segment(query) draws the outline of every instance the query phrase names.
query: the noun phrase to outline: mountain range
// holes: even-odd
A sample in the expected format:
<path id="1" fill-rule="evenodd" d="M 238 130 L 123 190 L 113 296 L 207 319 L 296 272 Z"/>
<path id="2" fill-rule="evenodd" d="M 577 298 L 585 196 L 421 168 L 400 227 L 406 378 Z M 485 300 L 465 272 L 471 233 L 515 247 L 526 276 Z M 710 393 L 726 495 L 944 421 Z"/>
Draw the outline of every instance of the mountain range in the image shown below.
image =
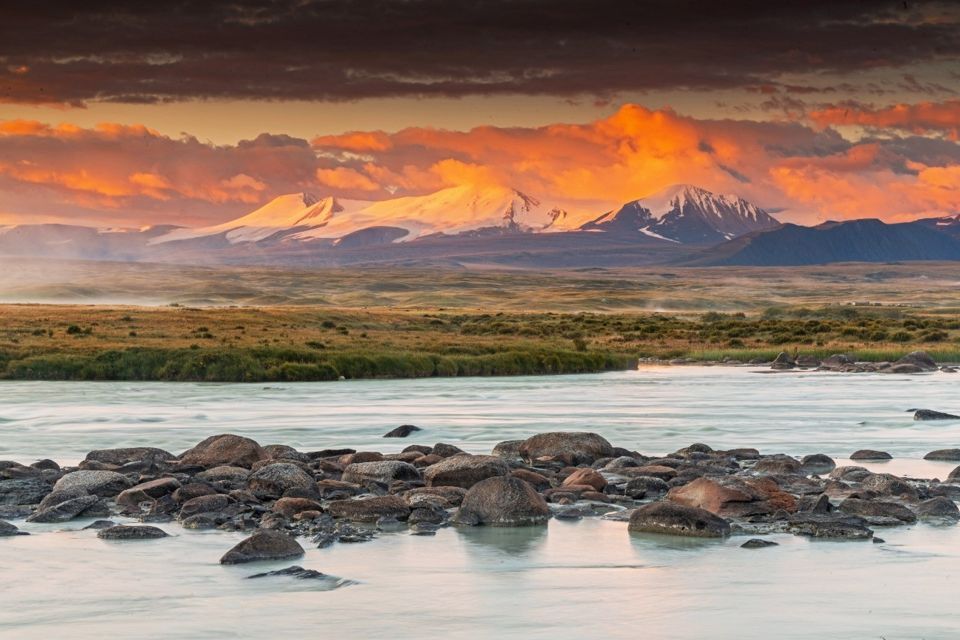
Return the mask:
<path id="1" fill-rule="evenodd" d="M 721 195 L 693 185 L 676 185 L 601 214 L 577 213 L 511 188 L 464 185 L 429 194 L 376 201 L 351 200 L 300 193 L 280 196 L 251 213 L 217 225 L 193 228 L 162 225 L 140 229 L 107 229 L 59 224 L 0 226 L 0 255 L 98 260 L 244 264 L 322 265 L 369 264 L 428 265 L 495 265 L 528 268 L 618 266 L 666 263 L 704 266 L 737 265 L 801 265 L 851 261 L 960 260 L 960 214 L 891 225 L 878 220 L 831 222 L 812 227 L 780 223 L 763 209 L 735 195 Z"/>

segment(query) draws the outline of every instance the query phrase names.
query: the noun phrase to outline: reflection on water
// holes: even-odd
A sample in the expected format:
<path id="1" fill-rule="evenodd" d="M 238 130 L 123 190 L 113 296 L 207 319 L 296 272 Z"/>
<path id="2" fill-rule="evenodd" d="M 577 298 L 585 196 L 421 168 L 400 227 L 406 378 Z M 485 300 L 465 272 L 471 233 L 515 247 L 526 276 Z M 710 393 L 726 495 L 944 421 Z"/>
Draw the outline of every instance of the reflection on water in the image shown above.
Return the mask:
<path id="1" fill-rule="evenodd" d="M 587 519 L 519 529 L 443 529 L 431 538 L 392 532 L 368 543 L 313 549 L 298 561 L 224 567 L 217 560 L 243 536 L 234 533 L 186 531 L 175 524 L 160 525 L 173 537 L 145 542 L 106 542 L 82 528 L 89 520 L 60 524 L 17 524 L 34 535 L 0 539 L 0 637 L 145 638 L 303 637 L 317 634 L 346 638 L 595 638 L 955 638 L 955 584 L 960 571 L 960 527 L 919 525 L 877 530 L 886 543 L 813 541 L 788 535 L 768 536 L 781 546 L 754 550 L 740 549 L 745 537 L 708 541 L 628 533 L 626 522 Z M 393 451 L 413 442 L 447 441 L 481 453 L 497 442 L 548 429 L 590 429 L 644 453 L 664 453 L 700 440 L 717 447 L 751 446 L 798 455 L 821 451 L 842 459 L 858 448 L 889 450 L 895 460 L 864 465 L 881 472 L 943 478 L 955 465 L 920 460 L 928 450 L 960 446 L 960 423 L 915 423 L 906 409 L 918 406 L 957 412 L 956 376 L 838 376 L 826 374 L 757 375 L 745 369 L 672 369 L 554 378 L 432 380 L 260 386 L 226 385 L 0 383 L 0 459 L 77 461 L 91 448 L 152 444 L 177 452 L 216 432 L 238 432 L 264 443 L 290 443 L 307 450 L 342 445 Z M 332 591 L 292 578 L 244 579 L 251 574 L 283 568 L 293 563 L 358 582 Z M 382 440 L 389 428 L 407 421 L 427 428 L 408 440 Z"/>

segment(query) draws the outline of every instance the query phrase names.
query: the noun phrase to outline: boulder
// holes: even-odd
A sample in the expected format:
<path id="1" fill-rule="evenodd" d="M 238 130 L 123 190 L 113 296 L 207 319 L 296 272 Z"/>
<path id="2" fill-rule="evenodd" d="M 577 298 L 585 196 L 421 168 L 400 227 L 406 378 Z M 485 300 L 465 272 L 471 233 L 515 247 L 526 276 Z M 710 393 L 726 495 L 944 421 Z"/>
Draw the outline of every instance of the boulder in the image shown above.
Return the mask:
<path id="1" fill-rule="evenodd" d="M 881 526 L 916 522 L 917 516 L 907 507 L 899 503 L 876 500 L 867 500 L 851 497 L 842 501 L 839 507 L 840 511 L 863 518 L 868 524 Z"/>
<path id="2" fill-rule="evenodd" d="M 771 364 L 770 368 L 776 370 L 787 370 L 795 368 L 797 364 L 792 356 L 785 352 L 780 352 Z"/>
<path id="3" fill-rule="evenodd" d="M 745 517 L 772 513 L 781 510 L 794 513 L 797 509 L 796 499 L 791 495 L 781 490 L 775 482 L 766 478 L 700 477 L 685 485 L 671 489 L 667 495 L 669 501 L 686 506 L 699 508 L 724 517 Z"/>
<path id="4" fill-rule="evenodd" d="M 136 462 L 144 462 L 154 464 L 176 460 L 177 456 L 161 449 L 149 447 L 129 447 L 125 448 L 104 449 L 91 451 L 85 456 L 85 461 L 120 466 Z"/>
<path id="5" fill-rule="evenodd" d="M 323 510 L 322 505 L 318 502 L 309 498 L 289 497 L 283 497 L 276 501 L 271 510 L 287 518 L 291 518 L 300 513 L 306 511 L 315 511 L 320 512 Z"/>
<path id="6" fill-rule="evenodd" d="M 62 495 L 65 499 L 61 501 L 39 507 L 37 511 L 26 519 L 30 522 L 49 523 L 66 522 L 79 516 L 88 509 L 100 504 L 101 499 L 94 495 L 83 494 L 77 495 L 71 492 L 57 492 L 50 495 Z"/>
<path id="7" fill-rule="evenodd" d="M 705 538 L 720 538 L 728 536 L 731 530 L 729 523 L 722 518 L 706 510 L 665 501 L 661 501 L 648 504 L 635 510 L 630 517 L 628 528 L 630 532 L 641 532 Z"/>
<path id="8" fill-rule="evenodd" d="M 865 460 L 869 461 L 886 460 L 892 459 L 892 456 L 888 452 L 867 449 L 864 449 L 853 452 L 850 456 L 850 460 Z"/>
<path id="9" fill-rule="evenodd" d="M 97 534 L 98 538 L 109 540 L 133 540 L 156 539 L 168 537 L 168 534 L 161 529 L 153 526 L 139 525 L 118 525 L 99 530 Z"/>
<path id="10" fill-rule="evenodd" d="M 503 441 L 494 446 L 491 455 L 503 458 L 512 461 L 518 461 L 522 459 L 520 452 L 520 448 L 524 441 L 525 440 L 509 440 L 507 441 Z"/>
<path id="11" fill-rule="evenodd" d="M 0 537 L 6 537 L 20 535 L 28 535 L 26 532 L 22 532 L 14 525 L 6 521 L 0 520 Z"/>
<path id="12" fill-rule="evenodd" d="M 248 479 L 252 472 L 248 468 L 227 465 L 223 465 L 207 469 L 193 476 L 197 479 L 213 483 L 221 482 L 232 483 L 245 483 Z"/>
<path id="13" fill-rule="evenodd" d="M 607 457 L 613 457 L 613 447 L 606 439 L 596 433 L 584 432 L 548 432 L 535 435 L 524 441 L 519 448 L 520 457 L 528 462 L 544 457 L 557 457 L 567 460 L 569 464 L 591 464 L 597 459 Z"/>
<path id="14" fill-rule="evenodd" d="M 129 477 L 113 471 L 99 470 L 80 470 L 68 474 L 60 478 L 53 487 L 53 491 L 59 491 L 73 489 L 79 489 L 89 494 L 104 497 L 114 497 L 124 490 L 130 488 L 134 483 Z"/>
<path id="15" fill-rule="evenodd" d="M 835 469 L 829 473 L 829 477 L 835 479 L 847 482 L 860 482 L 873 474 L 864 467 L 848 465 L 835 468 Z"/>
<path id="16" fill-rule="evenodd" d="M 363 484 L 369 481 L 377 482 L 388 485 L 397 480 L 406 481 L 413 481 L 421 479 L 420 471 L 411 464 L 401 461 L 390 460 L 384 461 L 357 463 L 350 464 L 343 470 L 342 481 L 358 484 Z"/>
<path id="17" fill-rule="evenodd" d="M 831 371 L 843 371 L 856 366 L 856 361 L 854 357 L 846 354 L 833 354 L 820 363 L 820 369 Z"/>
<path id="18" fill-rule="evenodd" d="M 926 521 L 942 521 L 957 522 L 960 518 L 960 511 L 954 502 L 950 499 L 942 496 L 938 496 L 921 502 L 916 506 L 916 513 L 919 519 Z"/>
<path id="19" fill-rule="evenodd" d="M 51 492 L 52 486 L 44 479 L 40 477 L 30 477 L 14 479 L 0 480 L 0 505 L 32 505 L 40 503 L 46 495 Z"/>
<path id="20" fill-rule="evenodd" d="M 437 443 L 431 448 L 431 453 L 442 458 L 459 455 L 465 453 L 462 449 L 454 445 L 443 443 Z"/>
<path id="21" fill-rule="evenodd" d="M 861 480 L 861 488 L 873 491 L 879 495 L 896 497 L 910 501 L 916 501 L 920 498 L 917 489 L 911 484 L 903 479 L 891 474 L 870 474 Z"/>
<path id="22" fill-rule="evenodd" d="M 805 512 L 792 515 L 787 522 L 788 530 L 796 534 L 816 538 L 858 540 L 869 539 L 873 537 L 873 531 L 866 526 L 866 522 L 861 518 L 836 512 L 830 513 L 815 513 Z"/>
<path id="23" fill-rule="evenodd" d="M 757 538 L 753 538 L 740 545 L 741 548 L 752 549 L 765 548 L 774 546 L 778 546 L 778 543 L 771 541 Z"/>
<path id="24" fill-rule="evenodd" d="M 467 490 L 461 487 L 447 486 L 439 487 L 419 487 L 405 491 L 402 496 L 407 504 L 413 507 L 425 500 L 438 504 L 441 504 L 447 508 L 459 506 L 466 494 Z"/>
<path id="25" fill-rule="evenodd" d="M 485 479 L 496 476 L 504 476 L 510 473 L 510 467 L 502 458 L 494 456 L 464 454 L 448 457 L 424 469 L 424 478 L 428 487 L 443 486 L 458 486 L 468 489 L 477 483 Z"/>
<path id="26" fill-rule="evenodd" d="M 404 424 L 384 434 L 383 438 L 405 438 L 415 432 L 421 431 L 422 429 L 414 425 Z"/>
<path id="27" fill-rule="evenodd" d="M 913 351 L 893 363 L 895 365 L 911 365 L 918 368 L 923 371 L 937 371 L 939 367 L 932 357 L 924 351 Z"/>
<path id="28" fill-rule="evenodd" d="M 475 484 L 468 490 L 454 519 L 457 524 L 509 527 L 544 524 L 550 518 L 550 509 L 543 497 L 527 482 L 510 476 L 489 477 Z"/>
<path id="29" fill-rule="evenodd" d="M 295 464 L 287 462 L 278 462 L 264 466 L 251 474 L 248 480 L 248 488 L 258 497 L 274 498 L 282 496 L 287 491 L 294 489 L 316 490 L 316 483 L 312 476 Z"/>
<path id="30" fill-rule="evenodd" d="M 184 453 L 180 459 L 182 465 L 197 465 L 208 468 L 226 465 L 249 468 L 255 463 L 269 458 L 269 454 L 258 443 L 251 439 L 233 434 L 222 434 L 209 437 Z"/>
<path id="31" fill-rule="evenodd" d="M 219 512 L 228 507 L 233 501 L 230 497 L 224 494 L 211 494 L 190 499 L 183 503 L 178 517 L 182 520 L 194 515 L 204 513 Z"/>
<path id="32" fill-rule="evenodd" d="M 280 444 L 263 445 L 264 450 L 271 460 L 290 460 L 308 464 L 311 460 L 310 456 L 300 452 L 291 446 Z"/>
<path id="33" fill-rule="evenodd" d="M 801 462 L 790 456 L 779 454 L 765 456 L 759 459 L 751 468 L 753 472 L 766 475 L 792 475 L 801 473 Z"/>
<path id="34" fill-rule="evenodd" d="M 152 502 L 161 497 L 172 494 L 181 487 L 181 483 L 175 478 L 171 477 L 164 477 L 141 483 L 123 491 L 115 498 L 118 505 L 127 509 L 134 510 L 143 502 Z"/>
<path id="35" fill-rule="evenodd" d="M 397 520 L 404 520 L 409 516 L 411 509 L 403 498 L 395 495 L 380 496 L 332 501 L 327 506 L 328 513 L 337 518 L 343 518 L 356 522 L 376 522 L 382 518 L 393 518 Z"/>
<path id="36" fill-rule="evenodd" d="M 806 456 L 801 460 L 800 469 L 800 473 L 807 475 L 819 475 L 828 474 L 836 468 L 836 464 L 834 460 L 825 454 L 812 454 Z"/>
<path id="37" fill-rule="evenodd" d="M 666 481 L 660 478 L 649 476 L 639 476 L 630 479 L 624 488 L 624 494 L 636 500 L 653 497 L 658 497 L 667 493 L 670 488 Z"/>
<path id="38" fill-rule="evenodd" d="M 540 473 L 527 469 L 521 469 L 513 469 L 510 474 L 511 476 L 525 481 L 529 483 L 538 491 L 542 491 L 551 488 L 551 483 L 550 479 Z"/>
<path id="39" fill-rule="evenodd" d="M 281 560 L 295 558 L 304 555 L 304 550 L 295 539 L 283 533 L 272 530 L 259 530 L 248 538 L 240 542 L 226 553 L 220 560 L 220 564 L 235 564 L 267 560 Z"/>
<path id="40" fill-rule="evenodd" d="M 579 468 L 564 479 L 562 486 L 566 487 L 576 485 L 584 485 L 589 486 L 598 491 L 602 492 L 607 485 L 606 479 L 598 472 L 590 468 Z"/>
<path id="41" fill-rule="evenodd" d="M 953 448 L 955 449 L 944 449 L 931 451 L 924 456 L 924 460 L 941 461 L 952 461 L 950 462 L 960 461 L 960 449 Z"/>
<path id="42" fill-rule="evenodd" d="M 914 412 L 914 421 L 927 421 L 950 420 L 960 420 L 960 416 L 952 414 L 926 409 L 919 409 Z"/>
<path id="43" fill-rule="evenodd" d="M 800 368 L 815 368 L 819 367 L 821 363 L 820 360 L 813 356 L 809 355 L 799 355 L 795 361 L 795 365 Z"/>

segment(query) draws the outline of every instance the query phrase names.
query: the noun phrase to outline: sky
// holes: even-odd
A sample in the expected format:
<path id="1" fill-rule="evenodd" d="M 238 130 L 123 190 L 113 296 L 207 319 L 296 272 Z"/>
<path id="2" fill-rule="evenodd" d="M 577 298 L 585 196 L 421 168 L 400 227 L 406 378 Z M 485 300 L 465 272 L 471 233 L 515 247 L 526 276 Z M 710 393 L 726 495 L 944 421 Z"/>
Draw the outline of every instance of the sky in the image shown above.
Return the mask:
<path id="1" fill-rule="evenodd" d="M 803 1 L 799 2 L 652 0 L 644 2 L 547 0 L 373 0 L 175 1 L 167 3 L 39 1 L 0 8 L 0 224 L 55 222 L 123 227 L 163 224 L 205 225 L 240 217 L 278 195 L 298 191 L 368 200 L 423 194 L 461 184 L 509 186 L 572 211 L 602 212 L 675 183 L 688 183 L 747 198 L 783 220 L 804 223 L 871 217 L 893 221 L 960 213 L 960 2 Z"/>

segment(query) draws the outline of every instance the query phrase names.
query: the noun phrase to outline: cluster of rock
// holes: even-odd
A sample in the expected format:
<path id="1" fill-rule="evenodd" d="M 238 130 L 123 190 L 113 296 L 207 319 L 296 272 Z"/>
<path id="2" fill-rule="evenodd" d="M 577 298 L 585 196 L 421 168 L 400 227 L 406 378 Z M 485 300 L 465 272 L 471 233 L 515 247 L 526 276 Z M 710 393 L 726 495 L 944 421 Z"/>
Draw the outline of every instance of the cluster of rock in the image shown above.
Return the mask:
<path id="1" fill-rule="evenodd" d="M 854 356 L 846 354 L 834 354 L 821 361 L 814 356 L 806 355 L 793 356 L 781 351 L 770 365 L 771 370 L 787 370 L 800 369 L 852 373 L 874 372 L 879 373 L 907 374 L 928 373 L 938 371 L 953 373 L 958 372 L 956 367 L 945 365 L 938 365 L 930 355 L 923 351 L 914 351 L 893 362 L 867 362 L 857 361 Z M 762 360 L 751 364 L 765 364 Z"/>
<path id="2" fill-rule="evenodd" d="M 242 531 L 253 534 L 222 556 L 224 564 L 299 557 L 305 552 L 297 538 L 309 538 L 318 546 L 366 541 L 384 531 L 406 530 L 428 536 L 442 526 L 540 526 L 552 517 L 567 519 L 597 516 L 629 521 L 630 531 L 702 537 L 787 532 L 816 537 L 866 539 L 873 537 L 872 527 L 900 525 L 922 519 L 956 523 L 960 515 L 953 501 L 960 496 L 960 466 L 944 482 L 873 473 L 860 466 L 839 467 L 827 455 L 817 454 L 798 459 L 781 454 L 761 456 L 756 449 L 715 450 L 697 443 L 659 459 L 613 445 L 597 433 L 553 432 L 498 444 L 489 455 L 471 455 L 450 444 L 411 445 L 394 454 L 348 449 L 301 452 L 284 445 L 263 446 L 248 438 L 227 434 L 210 437 L 179 456 L 159 449 L 141 447 L 92 451 L 77 468 L 62 468 L 47 459 L 28 466 L 0 461 L 0 518 L 26 517 L 29 522 L 64 522 L 77 518 L 127 517 L 142 522 L 138 525 L 116 525 L 108 520 L 91 524 L 101 538 L 112 540 L 151 539 L 168 535 L 152 524 L 175 521 L 185 528 Z M 929 453 L 931 459 L 960 460 L 958 449 Z M 19 534 L 17 528 L 0 520 L 0 536 Z M 866 459 L 884 458 L 884 453 L 865 450 L 854 455 Z"/>

